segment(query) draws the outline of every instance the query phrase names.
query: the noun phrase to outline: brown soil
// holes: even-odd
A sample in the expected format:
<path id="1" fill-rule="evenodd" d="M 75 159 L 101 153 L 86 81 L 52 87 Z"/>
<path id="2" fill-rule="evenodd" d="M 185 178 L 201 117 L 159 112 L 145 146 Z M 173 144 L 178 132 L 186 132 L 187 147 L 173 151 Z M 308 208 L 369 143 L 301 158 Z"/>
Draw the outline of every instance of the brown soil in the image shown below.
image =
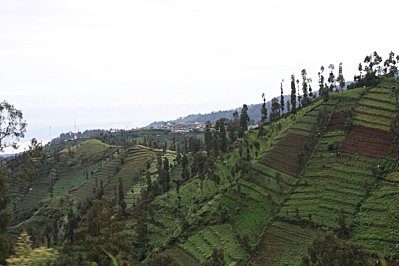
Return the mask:
<path id="1" fill-rule="evenodd" d="M 386 157 L 388 154 L 390 143 L 388 132 L 382 130 L 370 128 L 362 126 L 354 126 L 350 132 L 347 136 L 341 148 L 345 151 L 353 153 L 359 153 L 359 154 L 373 157 L 382 158 Z"/>
<path id="2" fill-rule="evenodd" d="M 347 119 L 348 115 L 348 114 L 344 112 L 340 112 L 338 113 L 334 113 L 331 118 L 330 121 L 329 125 L 327 129 L 328 132 L 340 130 L 344 130 L 345 128 L 345 123 Z"/>
<path id="3" fill-rule="evenodd" d="M 262 163 L 275 169 L 284 172 L 293 176 L 297 176 L 301 171 L 301 167 L 299 163 L 299 158 L 301 153 L 305 153 L 303 159 L 307 160 L 312 151 L 305 151 L 305 145 L 307 137 L 301 135 L 289 134 L 274 145 L 272 149 L 260 160 Z M 314 149 L 311 146 L 310 149 Z"/>

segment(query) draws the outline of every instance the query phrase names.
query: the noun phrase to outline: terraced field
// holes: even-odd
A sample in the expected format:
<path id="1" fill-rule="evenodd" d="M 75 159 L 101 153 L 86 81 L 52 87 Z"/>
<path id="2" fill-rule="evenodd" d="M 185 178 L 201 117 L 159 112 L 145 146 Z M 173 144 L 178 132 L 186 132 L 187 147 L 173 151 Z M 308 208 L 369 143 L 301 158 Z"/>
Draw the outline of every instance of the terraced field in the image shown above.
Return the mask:
<path id="1" fill-rule="evenodd" d="M 259 250 L 253 260 L 248 265 L 257 265 L 261 266 L 266 265 L 301 265 L 301 258 L 307 251 L 308 246 L 312 243 L 318 232 L 317 230 L 313 229 L 303 228 L 299 226 L 284 222 L 277 221 L 270 226 L 265 233 L 265 237 L 262 242 Z"/>
<path id="2" fill-rule="evenodd" d="M 326 226 L 330 228 L 338 228 L 339 209 L 343 209 L 349 224 L 351 224 L 359 206 L 366 196 L 366 191 L 367 187 L 376 181 L 372 174 L 372 159 L 365 157 L 355 156 L 351 154 L 343 154 L 339 155 L 325 151 L 325 146 L 322 144 L 317 146 L 317 151 L 309 162 L 305 173 L 300 183 L 285 203 L 278 215 L 279 217 L 293 221 L 305 221 L 314 223 L 321 226 Z"/>
<path id="3" fill-rule="evenodd" d="M 384 87 L 378 87 L 367 90 L 367 92 L 358 103 L 354 110 L 356 114 L 354 118 L 354 125 L 362 126 L 370 128 L 378 129 L 384 131 L 389 131 L 392 119 L 396 116 L 396 97 L 394 92 L 390 88 Z"/>
<path id="4" fill-rule="evenodd" d="M 288 134 L 282 137 L 259 161 L 265 165 L 292 176 L 297 176 L 300 174 L 305 162 L 313 152 L 313 149 L 317 142 L 317 135 L 320 129 L 328 125 L 328 122 L 334 105 L 321 104 L 307 113 L 304 117 L 296 121 L 288 130 Z"/>
<path id="5" fill-rule="evenodd" d="M 152 162 L 156 157 L 156 153 L 150 149 L 144 146 L 137 145 L 130 149 L 129 150 L 127 156 L 120 168 L 120 169 L 116 175 L 113 175 L 110 181 L 105 188 L 105 195 L 112 195 L 114 192 L 114 187 L 118 187 L 118 181 L 120 177 L 123 182 L 124 186 L 125 194 L 129 191 L 138 180 L 139 176 L 142 175 L 146 167 L 147 162 Z"/>
<path id="6" fill-rule="evenodd" d="M 390 88 L 384 86 L 384 82 L 381 86 L 374 88 L 368 89 L 362 98 L 358 102 L 354 109 L 355 115 L 353 121 L 354 126 L 347 137 L 343 145 L 343 151 L 381 158 L 388 156 L 390 144 L 389 131 L 392 121 L 396 115 L 396 99 L 395 92 Z"/>
<path id="7" fill-rule="evenodd" d="M 390 145 L 390 141 L 389 137 L 388 132 L 380 129 L 368 128 L 362 126 L 354 126 L 345 140 L 342 147 L 344 151 L 353 153 L 357 153 L 362 155 L 371 156 L 379 158 L 383 158 L 387 156 L 389 151 Z"/>
<path id="8" fill-rule="evenodd" d="M 162 154 L 162 158 L 168 158 L 170 164 L 175 165 L 176 153 L 177 152 L 167 151 L 164 155 L 162 150 L 151 149 L 141 145 L 137 145 L 130 149 L 126 159 L 119 172 L 114 176 L 112 178 L 105 188 L 105 195 L 112 195 L 119 184 L 119 178 L 122 179 L 124 186 L 125 200 L 128 207 L 132 206 L 135 201 L 141 198 L 141 191 L 147 188 L 145 175 L 147 163 L 151 163 L 150 171 L 152 175 L 152 180 L 155 181 L 158 177 L 156 167 L 156 159 L 158 155 Z"/>
<path id="9" fill-rule="evenodd" d="M 193 266 L 200 266 L 199 262 L 196 259 L 196 258 L 182 250 L 180 247 L 175 247 L 171 249 L 170 249 L 165 252 L 166 254 L 173 258 L 175 263 L 180 266 L 184 266 L 188 265 Z"/>
<path id="10" fill-rule="evenodd" d="M 72 171 L 62 172 L 62 174 L 55 183 L 53 187 L 53 195 L 55 196 L 59 196 L 64 195 L 69 193 L 69 191 L 77 188 L 83 184 L 86 180 L 86 173 L 90 175 L 93 171 L 93 173 L 97 171 L 98 171 L 100 163 L 97 163 L 78 170 Z"/>
<path id="11" fill-rule="evenodd" d="M 328 132 L 335 131 L 341 131 L 345 130 L 345 124 L 347 123 L 348 117 L 349 116 L 347 112 L 336 112 L 338 113 L 334 113 L 331 117 L 330 122 L 327 129 Z"/>
<path id="12" fill-rule="evenodd" d="M 243 250 L 238 241 L 231 233 L 232 229 L 230 225 L 226 224 L 224 225 L 219 225 L 208 227 L 200 231 L 196 234 L 189 237 L 185 243 L 179 245 L 179 248 L 184 251 L 192 257 L 199 263 L 203 263 L 209 259 L 212 255 L 213 247 L 220 247 L 224 249 L 225 259 L 226 263 L 229 264 L 233 262 L 237 263 L 244 260 L 248 258 L 249 254 Z"/>
<path id="13" fill-rule="evenodd" d="M 375 254 L 384 254 L 385 257 L 390 258 L 397 256 L 399 249 L 399 219 L 398 215 L 399 211 L 399 184 L 388 181 L 382 181 L 379 185 L 377 189 L 372 192 L 370 196 L 362 205 L 359 212 L 356 217 L 356 221 L 360 224 L 351 232 L 351 239 L 360 245 L 368 251 Z M 397 175 L 399 173 L 393 173 Z"/>
<path id="14" fill-rule="evenodd" d="M 120 159 L 117 155 L 113 158 L 110 158 L 100 166 L 98 171 L 92 175 L 91 175 L 89 179 L 85 181 L 82 185 L 71 191 L 70 195 L 71 194 L 83 201 L 94 196 L 96 191 L 100 186 L 100 182 L 102 181 L 104 185 L 109 183 L 111 179 L 117 172 L 120 166 Z"/>
<path id="15" fill-rule="evenodd" d="M 116 147 L 104 143 L 99 140 L 95 139 L 92 139 L 85 141 L 82 143 L 74 146 L 68 149 L 65 149 L 60 152 L 61 159 L 68 157 L 68 153 L 73 153 L 75 157 L 94 157 L 99 156 L 108 151 L 108 150 L 112 150 L 115 151 Z"/>
<path id="16" fill-rule="evenodd" d="M 48 195 L 49 183 L 45 182 L 40 182 L 34 184 L 29 187 L 27 192 L 20 198 L 20 202 L 18 204 L 18 209 L 23 210 L 28 210 L 32 208 L 37 205 L 40 201 Z"/>

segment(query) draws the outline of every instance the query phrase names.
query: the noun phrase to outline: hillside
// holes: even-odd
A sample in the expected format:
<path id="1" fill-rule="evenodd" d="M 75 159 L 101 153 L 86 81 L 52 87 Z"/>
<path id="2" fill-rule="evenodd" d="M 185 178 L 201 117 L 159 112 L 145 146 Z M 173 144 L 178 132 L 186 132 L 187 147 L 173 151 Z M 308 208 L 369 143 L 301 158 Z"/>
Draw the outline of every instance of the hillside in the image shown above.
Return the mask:
<path id="1" fill-rule="evenodd" d="M 377 88 L 362 88 L 332 94 L 328 102 L 317 102 L 295 115 L 279 121 L 274 128 L 280 128 L 267 140 L 262 140 L 262 150 L 252 163 L 251 171 L 232 183 L 228 182 L 229 164 L 236 154 L 229 154 L 219 166 L 219 174 L 226 177 L 218 189 L 209 180 L 205 194 L 195 212 L 187 210 L 190 223 L 199 227 L 195 230 L 190 230 L 179 243 L 165 252 L 180 265 L 191 265 L 205 263 L 211 256 L 214 248 L 223 247 L 226 262 L 241 262 L 249 260 L 251 265 L 300 265 L 301 257 L 307 252 L 307 248 L 320 233 L 329 229 L 340 230 L 339 220 L 340 212 L 344 214 L 347 225 L 350 229 L 349 239 L 358 244 L 373 256 L 378 255 L 393 259 L 399 254 L 395 250 L 399 240 L 396 230 L 397 218 L 388 218 L 394 212 L 391 208 L 392 204 L 382 204 L 382 197 L 386 201 L 398 200 L 399 190 L 395 182 L 376 178 L 374 167 L 380 159 L 390 160 L 398 156 L 390 141 L 388 129 L 398 113 L 392 111 L 396 105 L 394 99 L 397 92 L 391 90 L 393 84 L 398 89 L 398 81 L 384 80 Z M 189 183 L 180 188 L 180 195 L 191 194 L 193 184 Z M 220 217 L 222 208 L 228 211 L 228 221 L 221 222 Z M 257 132 L 252 132 L 247 136 L 253 140 Z M 189 205 L 190 200 L 183 196 L 182 201 Z M 387 215 L 377 219 L 377 212 Z M 366 114 L 362 111 L 365 107 L 369 110 Z M 392 178 L 396 174 L 387 175 Z"/>
<path id="2" fill-rule="evenodd" d="M 208 138 L 196 135 L 175 137 L 171 132 L 148 131 L 148 136 L 128 137 L 127 146 L 110 145 L 96 138 L 67 145 L 45 161 L 51 169 L 49 176 L 42 176 L 28 185 L 15 186 L 11 189 L 14 209 L 20 213 L 14 220 L 10 232 L 15 234 L 23 228 L 36 235 L 41 235 L 45 242 L 55 246 L 61 243 L 69 248 L 63 253 L 63 259 L 93 261 L 105 266 L 108 259 L 101 249 L 109 250 L 122 261 L 128 261 L 131 255 L 136 263 L 154 265 L 161 259 L 168 261 L 165 265 L 201 265 L 209 263 L 217 256 L 228 265 L 300 265 L 310 246 L 322 233 L 332 230 L 344 244 L 349 240 L 363 250 L 371 266 L 376 259 L 384 258 L 394 265 L 399 259 L 399 223 L 397 203 L 399 199 L 398 124 L 398 80 L 381 77 L 378 85 L 331 93 L 327 102 L 318 97 L 309 105 L 266 126 L 266 136 L 259 138 L 257 129 L 250 130 L 243 137 L 230 142 L 227 151 L 215 156 L 216 150 L 206 152 L 202 141 Z M 90 229 L 91 219 L 104 224 L 101 234 Z M 183 147 L 181 153 L 167 148 L 176 146 L 176 142 Z M 141 145 L 145 143 L 158 146 L 165 142 L 163 149 Z M 56 235 L 43 235 L 42 226 Z M 132 255 L 130 245 L 124 246 L 125 241 L 137 247 Z M 79 222 L 72 223 L 72 217 L 79 217 Z M 186 156 L 187 164 L 183 163 L 182 154 Z M 102 241 L 104 237 L 109 237 L 107 242 Z M 222 143 L 220 139 L 211 143 Z"/>

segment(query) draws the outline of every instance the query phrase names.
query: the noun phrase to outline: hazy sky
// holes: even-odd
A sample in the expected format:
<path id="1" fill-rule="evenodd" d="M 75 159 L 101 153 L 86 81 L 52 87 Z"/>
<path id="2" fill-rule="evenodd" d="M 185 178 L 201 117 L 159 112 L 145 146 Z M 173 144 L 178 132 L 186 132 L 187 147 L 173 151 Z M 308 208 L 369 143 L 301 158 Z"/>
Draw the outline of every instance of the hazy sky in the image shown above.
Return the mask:
<path id="1" fill-rule="evenodd" d="M 49 127 L 71 129 L 75 118 L 79 127 L 104 127 L 118 122 L 121 127 L 141 125 L 154 120 L 171 119 L 189 114 L 236 107 L 241 105 L 260 102 L 262 91 L 269 97 L 279 95 L 280 79 L 286 79 L 285 90 L 289 91 L 289 79 L 291 74 L 299 75 L 301 69 L 306 68 L 315 82 L 318 69 L 321 65 L 343 62 L 345 79 L 351 80 L 364 56 L 376 50 L 385 58 L 389 51 L 399 49 L 398 24 L 398 1 L 320 1 L 295 0 L 265 1 L 203 0 L 199 1 L 151 0 L 102 1 L 98 0 L 0 0 L 0 95 L 22 109 L 32 131 Z"/>

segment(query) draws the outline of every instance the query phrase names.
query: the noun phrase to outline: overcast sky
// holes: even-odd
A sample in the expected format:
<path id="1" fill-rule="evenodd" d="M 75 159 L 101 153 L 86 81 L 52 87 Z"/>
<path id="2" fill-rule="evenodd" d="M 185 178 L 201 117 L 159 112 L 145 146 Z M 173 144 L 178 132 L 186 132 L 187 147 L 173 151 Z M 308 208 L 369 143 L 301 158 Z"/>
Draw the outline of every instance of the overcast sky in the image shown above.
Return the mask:
<path id="1" fill-rule="evenodd" d="M 299 75 L 301 69 L 306 68 L 315 82 L 318 68 L 322 65 L 343 63 L 345 79 L 351 80 L 364 56 L 376 50 L 385 58 L 389 51 L 399 48 L 398 25 L 398 1 L 336 1 L 279 0 L 265 1 L 203 0 L 199 1 L 157 0 L 110 0 L 0 0 L 0 96 L 23 110 L 32 133 L 49 127 L 71 129 L 75 118 L 79 127 L 104 127 L 117 123 L 121 127 L 140 125 L 156 120 L 172 119 L 189 114 L 237 107 L 245 103 L 259 103 L 263 92 L 269 97 L 278 96 L 281 78 L 286 80 L 285 91 L 289 91 L 289 79 L 291 74 Z"/>

